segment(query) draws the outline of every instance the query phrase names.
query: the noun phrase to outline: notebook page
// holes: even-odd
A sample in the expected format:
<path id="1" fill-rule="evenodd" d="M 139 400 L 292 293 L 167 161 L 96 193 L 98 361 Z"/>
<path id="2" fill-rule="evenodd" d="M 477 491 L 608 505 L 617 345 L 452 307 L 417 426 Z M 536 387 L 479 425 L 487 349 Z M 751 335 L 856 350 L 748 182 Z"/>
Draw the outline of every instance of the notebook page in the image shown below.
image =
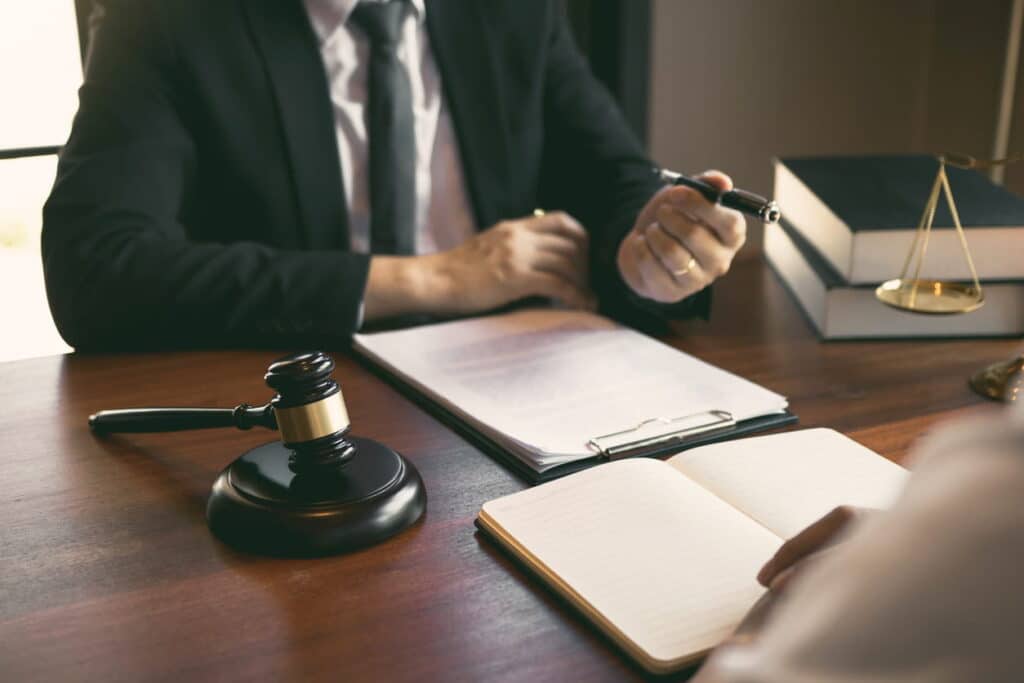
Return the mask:
<path id="1" fill-rule="evenodd" d="M 729 411 L 738 420 L 785 410 L 785 398 L 599 316 L 581 311 L 530 310 L 355 337 L 355 347 L 472 423 L 519 446 L 517 455 L 527 454 L 537 465 L 548 466 L 595 454 L 587 445 L 590 438 L 633 427 L 649 418 L 674 418 L 715 409 Z"/>
<path id="2" fill-rule="evenodd" d="M 874 508 L 885 508 L 892 504 L 901 491 L 908 475 L 908 471 L 832 429 L 808 429 L 786 433 L 743 439 L 704 446 L 673 457 L 668 462 L 691 479 L 756 520 L 783 539 L 789 538 L 839 505 L 846 504 Z"/>
<path id="3" fill-rule="evenodd" d="M 582 601 L 618 630 L 608 634 L 629 650 L 639 650 L 641 660 L 677 663 L 707 650 L 725 638 L 763 591 L 755 582 L 755 573 L 780 544 L 780 539 L 659 461 L 641 458 L 607 464 L 484 504 L 481 516 L 487 515 L 548 571 L 569 585 Z"/>

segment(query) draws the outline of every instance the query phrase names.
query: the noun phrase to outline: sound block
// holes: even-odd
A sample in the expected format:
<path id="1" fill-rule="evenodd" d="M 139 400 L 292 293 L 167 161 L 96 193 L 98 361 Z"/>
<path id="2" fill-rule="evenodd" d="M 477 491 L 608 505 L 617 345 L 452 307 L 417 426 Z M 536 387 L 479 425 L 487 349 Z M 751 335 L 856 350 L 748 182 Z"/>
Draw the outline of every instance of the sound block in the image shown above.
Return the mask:
<path id="1" fill-rule="evenodd" d="M 247 452 L 225 468 L 214 483 L 207 507 L 207 522 L 215 535 L 226 543 L 247 551 L 278 556 L 307 556 L 343 553 L 380 542 L 400 532 L 417 521 L 426 509 L 426 493 L 418 472 L 405 458 L 381 443 L 366 438 L 348 437 L 357 450 L 351 460 L 337 470 L 297 475 L 287 467 L 291 451 L 279 442 L 269 443 Z"/>

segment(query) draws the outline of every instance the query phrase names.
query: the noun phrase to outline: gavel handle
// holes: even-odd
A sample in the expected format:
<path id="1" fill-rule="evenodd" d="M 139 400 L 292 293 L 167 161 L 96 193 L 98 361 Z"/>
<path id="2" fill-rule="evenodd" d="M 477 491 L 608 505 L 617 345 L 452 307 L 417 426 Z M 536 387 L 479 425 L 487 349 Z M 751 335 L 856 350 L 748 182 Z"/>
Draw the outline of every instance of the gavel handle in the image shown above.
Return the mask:
<path id="1" fill-rule="evenodd" d="M 154 408 L 115 410 L 104 410 L 90 416 L 88 421 L 91 430 L 98 434 L 167 432 L 200 429 L 233 427 L 245 430 L 258 425 L 272 430 L 277 428 L 276 419 L 271 405 L 251 407 L 244 403 L 232 409 L 196 408 Z"/>

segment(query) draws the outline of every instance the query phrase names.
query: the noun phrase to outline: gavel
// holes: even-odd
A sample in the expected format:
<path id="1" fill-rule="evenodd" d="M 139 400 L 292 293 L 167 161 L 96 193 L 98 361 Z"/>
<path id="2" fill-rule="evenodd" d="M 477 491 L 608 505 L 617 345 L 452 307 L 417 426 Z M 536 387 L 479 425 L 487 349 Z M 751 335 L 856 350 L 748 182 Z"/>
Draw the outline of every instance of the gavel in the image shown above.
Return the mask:
<path id="1" fill-rule="evenodd" d="M 153 408 L 101 411 L 89 417 L 89 426 L 95 434 L 167 432 L 200 429 L 234 427 L 245 431 L 257 426 L 280 431 L 282 443 L 292 451 L 288 467 L 296 473 L 340 466 L 354 455 L 354 447 L 345 437 L 350 425 L 340 386 L 330 377 L 336 365 L 330 357 L 319 351 L 292 355 L 272 363 L 263 377 L 267 385 L 278 393 L 266 405 L 255 408 L 243 402 L 233 409 L 205 408 Z"/>
<path id="2" fill-rule="evenodd" d="M 255 407 L 242 403 L 234 408 L 150 408 L 101 411 L 89 417 L 89 425 L 94 434 L 163 432 L 232 427 L 244 430 L 259 427 L 280 431 L 281 439 L 246 452 L 223 470 L 213 486 L 206 510 L 210 529 L 223 540 L 242 549 L 277 555 L 315 555 L 343 552 L 384 540 L 416 522 L 425 510 L 426 496 L 420 475 L 404 457 L 379 442 L 350 435 L 350 422 L 340 386 L 331 376 L 336 366 L 332 358 L 318 351 L 291 355 L 271 363 L 263 379 L 276 394 L 266 405 Z"/>

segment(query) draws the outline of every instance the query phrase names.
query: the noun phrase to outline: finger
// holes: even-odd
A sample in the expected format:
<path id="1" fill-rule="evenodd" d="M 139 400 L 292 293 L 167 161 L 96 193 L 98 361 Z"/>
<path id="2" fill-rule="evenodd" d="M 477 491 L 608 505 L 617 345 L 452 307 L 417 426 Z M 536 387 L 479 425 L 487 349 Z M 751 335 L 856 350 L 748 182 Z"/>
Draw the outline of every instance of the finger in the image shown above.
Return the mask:
<path id="1" fill-rule="evenodd" d="M 738 249 L 746 241 L 746 220 L 737 212 L 732 212 L 736 214 L 731 218 L 736 221 L 735 225 L 722 226 L 721 230 L 716 230 L 720 240 L 731 248 Z M 723 172 L 712 169 L 701 174 L 696 178 L 712 186 L 722 192 L 727 192 L 735 188 L 732 178 Z"/>
<path id="2" fill-rule="evenodd" d="M 583 246 L 561 235 L 551 234 L 532 234 L 532 246 L 534 250 L 530 256 L 531 262 L 536 262 L 543 265 L 538 269 L 559 273 L 575 283 L 589 287 L 589 257 L 588 250 Z"/>
<path id="3" fill-rule="evenodd" d="M 676 186 L 665 192 L 659 210 L 666 204 L 673 206 L 693 221 L 703 224 L 712 230 L 721 243 L 734 250 L 742 246 L 746 238 L 746 221 L 739 212 L 708 201 L 705 197 L 695 190 L 684 186 Z"/>
<path id="4" fill-rule="evenodd" d="M 706 226 L 694 222 L 687 216 L 667 203 L 658 210 L 658 223 L 666 234 L 680 243 L 696 258 L 704 272 L 712 279 L 723 276 L 728 270 L 733 258 L 734 252 L 722 243 Z"/>
<path id="5" fill-rule="evenodd" d="M 762 585 L 768 586 L 782 572 L 790 568 L 809 555 L 820 549 L 835 530 L 832 524 L 824 519 L 817 522 L 783 544 L 758 574 L 757 579 Z"/>
<path id="6" fill-rule="evenodd" d="M 720 171 L 712 169 L 702 173 L 695 178 L 713 186 L 721 192 L 730 191 L 735 187 L 730 176 Z"/>
<path id="7" fill-rule="evenodd" d="M 644 234 L 651 251 L 679 287 L 702 289 L 708 283 L 704 281 L 706 275 L 696 255 L 677 240 L 669 235 L 657 224 L 652 224 Z"/>
<path id="8" fill-rule="evenodd" d="M 789 540 L 784 543 L 757 575 L 758 582 L 765 586 L 769 586 L 776 576 L 809 555 L 820 550 L 836 537 L 837 533 L 845 527 L 854 516 L 853 508 L 843 506 L 836 508 Z"/>
<path id="9" fill-rule="evenodd" d="M 783 592 L 788 585 L 798 569 L 802 569 L 805 563 L 801 563 L 787 568 L 773 578 L 768 585 L 769 590 L 776 594 Z M 813 560 L 809 559 L 805 562 L 810 562 Z"/>
<path id="10" fill-rule="evenodd" d="M 586 245 L 589 241 L 588 233 L 578 221 L 567 213 L 560 211 L 557 211 L 524 219 L 528 228 L 533 231 L 543 233 L 560 235 L 581 245 Z"/>
<path id="11" fill-rule="evenodd" d="M 794 578 L 800 576 L 812 567 L 816 566 L 819 562 L 835 550 L 831 548 L 825 548 L 803 559 L 794 565 L 783 570 L 771 580 L 768 586 L 769 590 L 777 595 L 780 594 L 790 586 Z"/>
<path id="12" fill-rule="evenodd" d="M 556 299 L 571 307 L 594 311 L 596 307 L 596 297 L 588 290 L 575 285 L 561 277 L 549 273 L 534 271 L 528 277 L 526 296 L 542 296 Z"/>
<path id="13" fill-rule="evenodd" d="M 531 268 L 536 271 L 548 273 L 559 277 L 576 286 L 589 287 L 589 278 L 587 268 L 578 260 L 566 254 L 553 251 L 540 251 L 532 257 Z"/>
<path id="14" fill-rule="evenodd" d="M 532 237 L 532 243 L 538 251 L 548 251 L 565 255 L 567 257 L 579 261 L 586 262 L 588 257 L 588 251 L 585 245 L 581 245 L 579 242 L 557 234 L 534 234 Z"/>
<path id="15" fill-rule="evenodd" d="M 646 296 L 661 303 L 674 303 L 681 300 L 696 290 L 690 279 L 678 280 L 671 274 L 668 269 L 661 261 L 656 249 L 647 238 L 647 234 L 652 231 L 661 231 L 657 226 L 652 226 L 646 231 L 640 234 L 635 246 L 638 271 L 643 282 Z M 694 278 L 699 277 L 695 272 Z"/>
<path id="16" fill-rule="evenodd" d="M 617 254 L 617 261 L 620 273 L 631 290 L 642 296 L 647 296 L 646 286 L 640 271 L 641 255 L 647 259 L 648 250 L 639 231 L 633 230 L 621 241 Z"/>

